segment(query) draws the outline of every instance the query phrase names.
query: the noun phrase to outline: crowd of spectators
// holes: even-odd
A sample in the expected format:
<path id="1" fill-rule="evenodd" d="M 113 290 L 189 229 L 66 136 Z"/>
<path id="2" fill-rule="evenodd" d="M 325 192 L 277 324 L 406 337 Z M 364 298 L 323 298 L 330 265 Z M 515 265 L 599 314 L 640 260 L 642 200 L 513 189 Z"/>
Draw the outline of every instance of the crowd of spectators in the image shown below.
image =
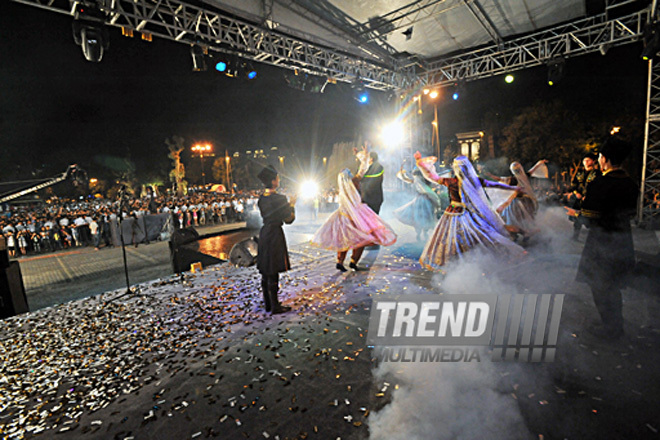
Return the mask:
<path id="1" fill-rule="evenodd" d="M 256 209 L 257 195 L 252 193 L 237 194 L 197 193 L 188 196 L 178 197 L 163 196 L 135 198 L 124 198 L 123 202 L 100 199 L 78 200 L 53 198 L 39 205 L 26 206 L 16 205 L 7 208 L 0 212 L 0 235 L 4 237 L 9 253 L 11 257 L 50 252 L 85 246 L 93 246 L 97 249 L 104 246 L 111 248 L 112 244 L 110 223 L 117 221 L 120 214 L 122 219 L 129 217 L 138 217 L 150 214 L 169 214 L 171 219 L 169 223 L 172 229 L 228 223 L 245 220 L 247 212 Z"/>

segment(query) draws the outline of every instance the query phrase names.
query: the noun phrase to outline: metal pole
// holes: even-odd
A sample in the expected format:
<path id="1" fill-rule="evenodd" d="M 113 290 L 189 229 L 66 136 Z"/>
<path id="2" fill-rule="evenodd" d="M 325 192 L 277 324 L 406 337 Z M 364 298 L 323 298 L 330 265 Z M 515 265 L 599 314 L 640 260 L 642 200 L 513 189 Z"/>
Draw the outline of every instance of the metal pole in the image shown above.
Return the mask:
<path id="1" fill-rule="evenodd" d="M 203 185 L 204 187 L 206 183 L 205 180 L 204 162 L 203 160 L 204 156 L 203 154 L 204 153 L 200 153 L 201 170 L 202 174 Z"/>
<path id="2" fill-rule="evenodd" d="M 648 62 L 647 98 L 646 107 L 645 133 L 644 136 L 643 161 L 641 175 L 640 194 L 638 200 L 638 207 L 637 212 L 638 218 L 637 220 L 640 225 L 643 221 L 644 200 L 647 160 L 647 156 L 649 140 L 650 122 L 650 105 L 652 89 L 651 87 L 652 83 L 652 72 L 653 58 L 651 57 Z"/>

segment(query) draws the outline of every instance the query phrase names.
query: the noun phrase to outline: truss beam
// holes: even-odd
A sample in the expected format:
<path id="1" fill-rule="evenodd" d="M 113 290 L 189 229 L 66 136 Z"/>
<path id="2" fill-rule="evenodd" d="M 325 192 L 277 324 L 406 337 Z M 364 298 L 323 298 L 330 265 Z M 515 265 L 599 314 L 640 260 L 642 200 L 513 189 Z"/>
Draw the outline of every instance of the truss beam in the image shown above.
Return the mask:
<path id="1" fill-rule="evenodd" d="M 633 14 L 608 21 L 603 14 L 574 22 L 499 44 L 495 44 L 473 51 L 443 58 L 425 65 L 425 70 L 419 74 L 420 86 L 440 86 L 452 84 L 458 80 L 474 80 L 545 64 L 554 58 L 561 57 L 566 58 L 595 52 L 612 47 L 639 41 L 645 24 L 649 22 L 650 12 L 648 8 Z"/>
<path id="2" fill-rule="evenodd" d="M 288 36 L 271 29 L 226 15 L 220 12 L 195 6 L 176 0 L 97 0 L 95 4 L 108 16 L 108 25 L 126 28 L 187 44 L 198 44 L 220 52 L 236 53 L 247 59 L 284 68 L 295 69 L 345 82 L 353 82 L 358 78 L 368 87 L 383 90 L 395 88 L 402 89 L 411 87 L 414 79 L 414 73 L 411 68 L 397 67 L 395 60 L 378 61 L 362 58 Z M 70 15 L 72 10 L 68 1 L 46 0 L 14 0 L 18 2 Z"/>

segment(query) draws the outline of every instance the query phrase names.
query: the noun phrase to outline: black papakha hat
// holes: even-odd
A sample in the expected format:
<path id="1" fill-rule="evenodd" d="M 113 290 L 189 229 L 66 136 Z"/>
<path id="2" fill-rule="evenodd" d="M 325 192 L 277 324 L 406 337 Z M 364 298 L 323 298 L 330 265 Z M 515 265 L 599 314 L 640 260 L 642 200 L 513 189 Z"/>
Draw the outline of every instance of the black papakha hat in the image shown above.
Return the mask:
<path id="1" fill-rule="evenodd" d="M 599 153 L 607 159 L 614 165 L 621 165 L 631 151 L 632 147 L 629 143 L 616 136 L 610 136 L 600 148 Z"/>
<path id="2" fill-rule="evenodd" d="M 263 169 L 257 176 L 260 181 L 267 187 L 271 187 L 270 186 L 273 180 L 275 180 L 278 174 L 276 170 L 272 166 L 268 166 Z"/>
<path id="3" fill-rule="evenodd" d="M 583 159 L 589 158 L 595 161 L 597 161 L 598 157 L 598 155 L 594 153 L 588 153 L 584 155 Z"/>

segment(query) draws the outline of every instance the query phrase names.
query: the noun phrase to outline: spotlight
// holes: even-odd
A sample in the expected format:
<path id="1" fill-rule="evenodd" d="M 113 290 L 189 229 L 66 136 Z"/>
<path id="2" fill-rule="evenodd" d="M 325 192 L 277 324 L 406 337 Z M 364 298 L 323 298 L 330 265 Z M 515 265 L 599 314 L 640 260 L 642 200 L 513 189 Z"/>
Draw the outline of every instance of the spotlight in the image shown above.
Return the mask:
<path id="1" fill-rule="evenodd" d="M 106 17 L 105 13 L 94 7 L 78 4 L 74 13 L 74 20 L 72 24 L 73 35 L 75 43 L 81 47 L 86 60 L 92 62 L 101 62 L 105 50 L 109 49 L 109 36 L 106 27 L 104 26 Z"/>
<path id="2" fill-rule="evenodd" d="M 304 200 L 309 200 L 314 198 L 318 195 L 319 191 L 318 185 L 315 181 L 309 180 L 304 180 L 300 185 L 298 195 Z"/>
<path id="3" fill-rule="evenodd" d="M 405 136 L 405 128 L 400 121 L 394 121 L 382 127 L 380 136 L 384 147 L 387 148 L 392 148 L 397 147 L 403 143 Z"/>
<path id="4" fill-rule="evenodd" d="M 412 36 L 413 31 L 413 27 L 412 26 L 410 27 L 401 33 L 406 37 L 406 41 L 410 40 Z"/>
<path id="5" fill-rule="evenodd" d="M 198 45 L 192 45 L 190 51 L 193 63 L 193 71 L 197 72 L 200 71 L 205 71 L 207 67 L 205 60 L 205 52 L 204 48 Z"/>
<path id="6" fill-rule="evenodd" d="M 511 74 L 507 74 L 505 77 L 505 81 L 507 84 L 511 84 L 514 80 L 515 79 L 513 75 Z"/>
<path id="7" fill-rule="evenodd" d="M 459 100 L 460 97 L 464 95 L 465 89 L 464 80 L 460 80 L 454 83 L 454 92 L 452 95 L 452 99 L 456 101 Z"/>
<path id="8" fill-rule="evenodd" d="M 643 33 L 643 38 L 644 48 L 642 52 L 641 57 L 643 60 L 647 61 L 657 54 L 660 49 L 660 31 L 659 26 L 660 26 L 657 22 L 656 24 L 646 26 Z"/>
<path id="9" fill-rule="evenodd" d="M 369 95 L 367 91 L 362 89 L 356 91 L 355 99 L 361 104 L 367 104 L 369 100 Z"/>
<path id="10" fill-rule="evenodd" d="M 250 80 L 256 79 L 258 74 L 256 70 L 250 62 L 246 62 L 245 65 L 245 70 L 247 78 Z"/>
<path id="11" fill-rule="evenodd" d="M 601 44 L 599 47 L 599 51 L 602 56 L 605 56 L 610 47 L 610 45 L 608 44 Z"/>
<path id="12" fill-rule="evenodd" d="M 225 59 L 219 59 L 216 61 L 215 68 L 218 72 L 224 73 L 227 71 L 229 62 Z"/>
<path id="13" fill-rule="evenodd" d="M 351 85 L 351 87 L 354 91 L 354 99 L 361 104 L 367 104 L 369 100 L 369 95 L 362 82 L 358 76 Z"/>
<path id="14" fill-rule="evenodd" d="M 563 78 L 565 69 L 565 61 L 562 57 L 557 59 L 553 60 L 548 63 L 548 85 L 552 86 L 557 84 Z"/>

